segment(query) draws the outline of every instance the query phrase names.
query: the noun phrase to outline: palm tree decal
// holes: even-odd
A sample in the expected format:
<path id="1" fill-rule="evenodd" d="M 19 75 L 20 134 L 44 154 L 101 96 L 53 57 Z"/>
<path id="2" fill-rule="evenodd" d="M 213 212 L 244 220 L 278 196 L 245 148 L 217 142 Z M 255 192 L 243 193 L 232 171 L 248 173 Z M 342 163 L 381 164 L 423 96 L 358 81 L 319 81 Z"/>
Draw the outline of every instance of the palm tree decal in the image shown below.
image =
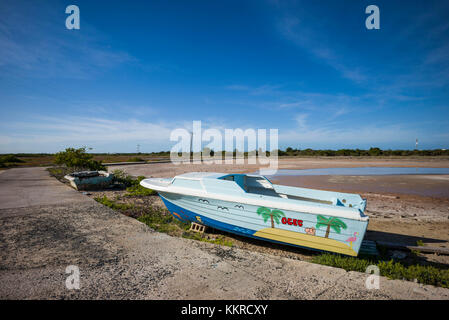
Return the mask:
<path id="1" fill-rule="evenodd" d="M 347 227 L 345 223 L 339 219 L 334 217 L 331 217 L 327 218 L 323 216 L 319 215 L 317 217 L 317 221 L 316 228 L 318 229 L 323 226 L 327 226 L 325 237 L 325 238 L 329 238 L 330 228 L 332 228 L 336 233 L 340 233 L 342 229 L 346 229 Z"/>
<path id="2" fill-rule="evenodd" d="M 278 225 L 280 223 L 280 219 L 283 215 L 285 217 L 284 213 L 282 211 L 275 209 L 271 210 L 265 207 L 259 207 L 257 210 L 257 214 L 262 216 L 265 223 L 270 217 L 271 221 L 271 228 L 275 228 L 274 223 L 275 220 Z"/>

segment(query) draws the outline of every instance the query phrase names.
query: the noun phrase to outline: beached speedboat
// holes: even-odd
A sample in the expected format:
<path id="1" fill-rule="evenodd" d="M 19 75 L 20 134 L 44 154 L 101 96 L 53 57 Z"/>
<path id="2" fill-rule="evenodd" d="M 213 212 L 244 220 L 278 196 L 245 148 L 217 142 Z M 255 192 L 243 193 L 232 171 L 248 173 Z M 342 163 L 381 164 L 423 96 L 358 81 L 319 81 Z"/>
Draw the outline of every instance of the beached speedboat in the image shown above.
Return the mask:
<path id="1" fill-rule="evenodd" d="M 142 186 L 157 191 L 168 209 L 178 220 L 194 222 L 235 234 L 284 244 L 357 256 L 370 218 L 363 214 L 367 203 L 359 195 L 293 187 L 273 184 L 264 176 L 248 174 L 233 174 L 202 172 L 191 172 L 168 179 L 155 178 L 145 179 L 140 182 Z"/>

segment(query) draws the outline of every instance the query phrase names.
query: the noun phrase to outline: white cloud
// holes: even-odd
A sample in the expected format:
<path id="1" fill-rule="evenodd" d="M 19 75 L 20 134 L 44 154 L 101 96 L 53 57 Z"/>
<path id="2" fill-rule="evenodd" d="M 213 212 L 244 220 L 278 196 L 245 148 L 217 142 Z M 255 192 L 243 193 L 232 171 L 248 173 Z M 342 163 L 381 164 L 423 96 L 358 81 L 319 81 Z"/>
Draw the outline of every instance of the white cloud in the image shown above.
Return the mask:
<path id="1" fill-rule="evenodd" d="M 361 72 L 359 68 L 353 66 L 349 66 L 347 62 L 328 46 L 326 46 L 326 42 L 322 34 L 318 34 L 316 31 L 312 31 L 305 26 L 300 24 L 300 18 L 294 17 L 285 14 L 278 22 L 278 29 L 285 38 L 306 51 L 339 72 L 343 77 L 351 80 L 357 83 L 367 80 L 367 76 Z"/>
<path id="2" fill-rule="evenodd" d="M 279 108 L 283 109 L 294 108 L 301 107 L 303 104 L 303 102 L 294 102 L 292 103 L 281 103 L 279 106 Z"/>
<path id="3" fill-rule="evenodd" d="M 113 120 L 106 118 L 78 116 L 67 116 L 62 118 L 45 116 L 31 116 L 28 120 L 1 123 L 0 130 L 0 153 L 21 152 L 54 152 L 70 146 L 94 146 L 98 153 L 98 146 L 105 152 L 133 152 L 137 143 L 146 145 L 146 149 L 153 151 L 168 150 L 176 143 L 169 140 L 172 130 L 180 128 L 192 131 L 192 120 L 162 122 L 152 122 L 134 119 Z M 214 128 L 223 133 L 226 128 L 235 129 L 222 119 L 210 118 L 201 121 L 202 132 L 207 129 Z"/>
<path id="4" fill-rule="evenodd" d="M 296 121 L 299 129 L 301 130 L 305 130 L 307 129 L 306 118 L 309 116 L 306 114 L 298 114 L 295 118 Z"/>
<path id="5" fill-rule="evenodd" d="M 401 125 L 365 126 L 344 127 L 332 126 L 324 126 L 311 128 L 304 125 L 299 125 L 297 129 L 289 130 L 280 130 L 279 139 L 284 143 L 301 146 L 301 148 L 316 147 L 318 146 L 335 149 L 346 147 L 351 147 L 376 146 L 380 145 L 389 146 L 403 144 L 408 141 L 413 142 L 417 134 L 415 130 L 411 130 Z"/>
<path id="6" fill-rule="evenodd" d="M 25 152 L 32 150 L 35 152 L 42 152 L 46 150 L 50 150 L 55 151 L 56 146 L 65 145 L 79 145 L 118 144 L 129 143 L 133 145 L 136 142 L 143 141 L 147 143 L 168 144 L 170 133 L 173 127 L 166 123 L 154 123 L 131 119 L 125 120 L 114 120 L 84 117 L 67 117 L 63 118 L 43 117 L 37 117 L 29 121 L 15 122 L 1 125 L 4 131 L 0 136 L 0 152 L 11 152 L 18 150 Z M 116 151 L 121 151 L 118 147 Z"/>
<path id="7" fill-rule="evenodd" d="M 123 50 L 110 48 L 106 37 L 85 21 L 80 30 L 67 30 L 61 21 L 61 15 L 55 15 L 55 10 L 49 4 L 31 2 L 21 6 L 11 3 L 1 2 L 2 19 L 0 23 L 0 69 L 4 75 L 15 76 L 26 76 L 36 78 L 86 78 L 108 69 L 116 67 L 124 63 L 137 62 L 135 58 Z"/>
<path id="8" fill-rule="evenodd" d="M 260 86 L 256 86 L 240 85 L 235 84 L 233 85 L 229 85 L 225 87 L 226 89 L 236 91 L 241 91 L 245 92 L 250 95 L 257 96 L 276 94 L 280 92 L 279 89 L 283 86 L 281 85 L 277 85 L 265 84 Z"/>

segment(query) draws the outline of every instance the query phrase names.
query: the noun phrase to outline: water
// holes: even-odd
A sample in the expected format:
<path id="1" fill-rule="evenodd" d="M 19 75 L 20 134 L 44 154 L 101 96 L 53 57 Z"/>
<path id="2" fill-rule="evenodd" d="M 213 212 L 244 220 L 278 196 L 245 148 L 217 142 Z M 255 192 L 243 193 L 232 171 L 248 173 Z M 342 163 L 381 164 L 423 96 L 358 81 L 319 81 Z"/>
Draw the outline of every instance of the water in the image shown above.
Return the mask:
<path id="1" fill-rule="evenodd" d="M 327 175 L 343 175 L 356 176 L 379 175 L 449 175 L 449 168 L 404 167 L 357 167 L 355 168 L 326 168 L 297 170 L 279 169 L 274 176 L 304 176 Z"/>

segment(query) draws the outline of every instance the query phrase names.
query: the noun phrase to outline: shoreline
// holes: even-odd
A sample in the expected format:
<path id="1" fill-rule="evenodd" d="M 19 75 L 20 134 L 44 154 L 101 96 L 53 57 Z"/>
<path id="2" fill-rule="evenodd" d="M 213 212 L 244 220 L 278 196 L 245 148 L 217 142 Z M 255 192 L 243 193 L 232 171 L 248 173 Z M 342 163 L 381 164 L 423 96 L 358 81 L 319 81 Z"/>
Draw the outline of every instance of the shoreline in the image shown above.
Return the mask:
<path id="1" fill-rule="evenodd" d="M 273 183 L 299 187 L 351 193 L 369 193 L 382 194 L 394 196 L 410 196 L 447 200 L 449 200 L 449 175 L 368 175 L 364 176 L 340 175 L 309 175 L 305 176 L 277 176 L 270 179 Z"/>
<path id="2" fill-rule="evenodd" d="M 400 158 L 384 158 L 380 159 L 353 157 L 330 158 L 316 157 L 306 157 L 302 158 L 278 158 L 278 169 L 289 169 L 293 170 L 304 169 L 345 168 L 362 167 L 418 167 L 441 168 L 449 168 L 449 158 L 418 158 L 410 159 L 406 157 Z M 238 172 L 247 173 L 254 172 L 262 167 L 257 164 L 249 164 L 246 162 L 242 164 L 233 163 L 231 164 L 217 164 L 209 162 L 184 164 L 178 163 L 164 162 L 166 163 L 153 163 L 129 165 L 109 166 L 109 171 L 117 169 L 126 171 L 133 175 L 142 175 L 150 177 L 168 177 L 191 171 L 211 171 L 227 173 L 228 172 Z"/>

